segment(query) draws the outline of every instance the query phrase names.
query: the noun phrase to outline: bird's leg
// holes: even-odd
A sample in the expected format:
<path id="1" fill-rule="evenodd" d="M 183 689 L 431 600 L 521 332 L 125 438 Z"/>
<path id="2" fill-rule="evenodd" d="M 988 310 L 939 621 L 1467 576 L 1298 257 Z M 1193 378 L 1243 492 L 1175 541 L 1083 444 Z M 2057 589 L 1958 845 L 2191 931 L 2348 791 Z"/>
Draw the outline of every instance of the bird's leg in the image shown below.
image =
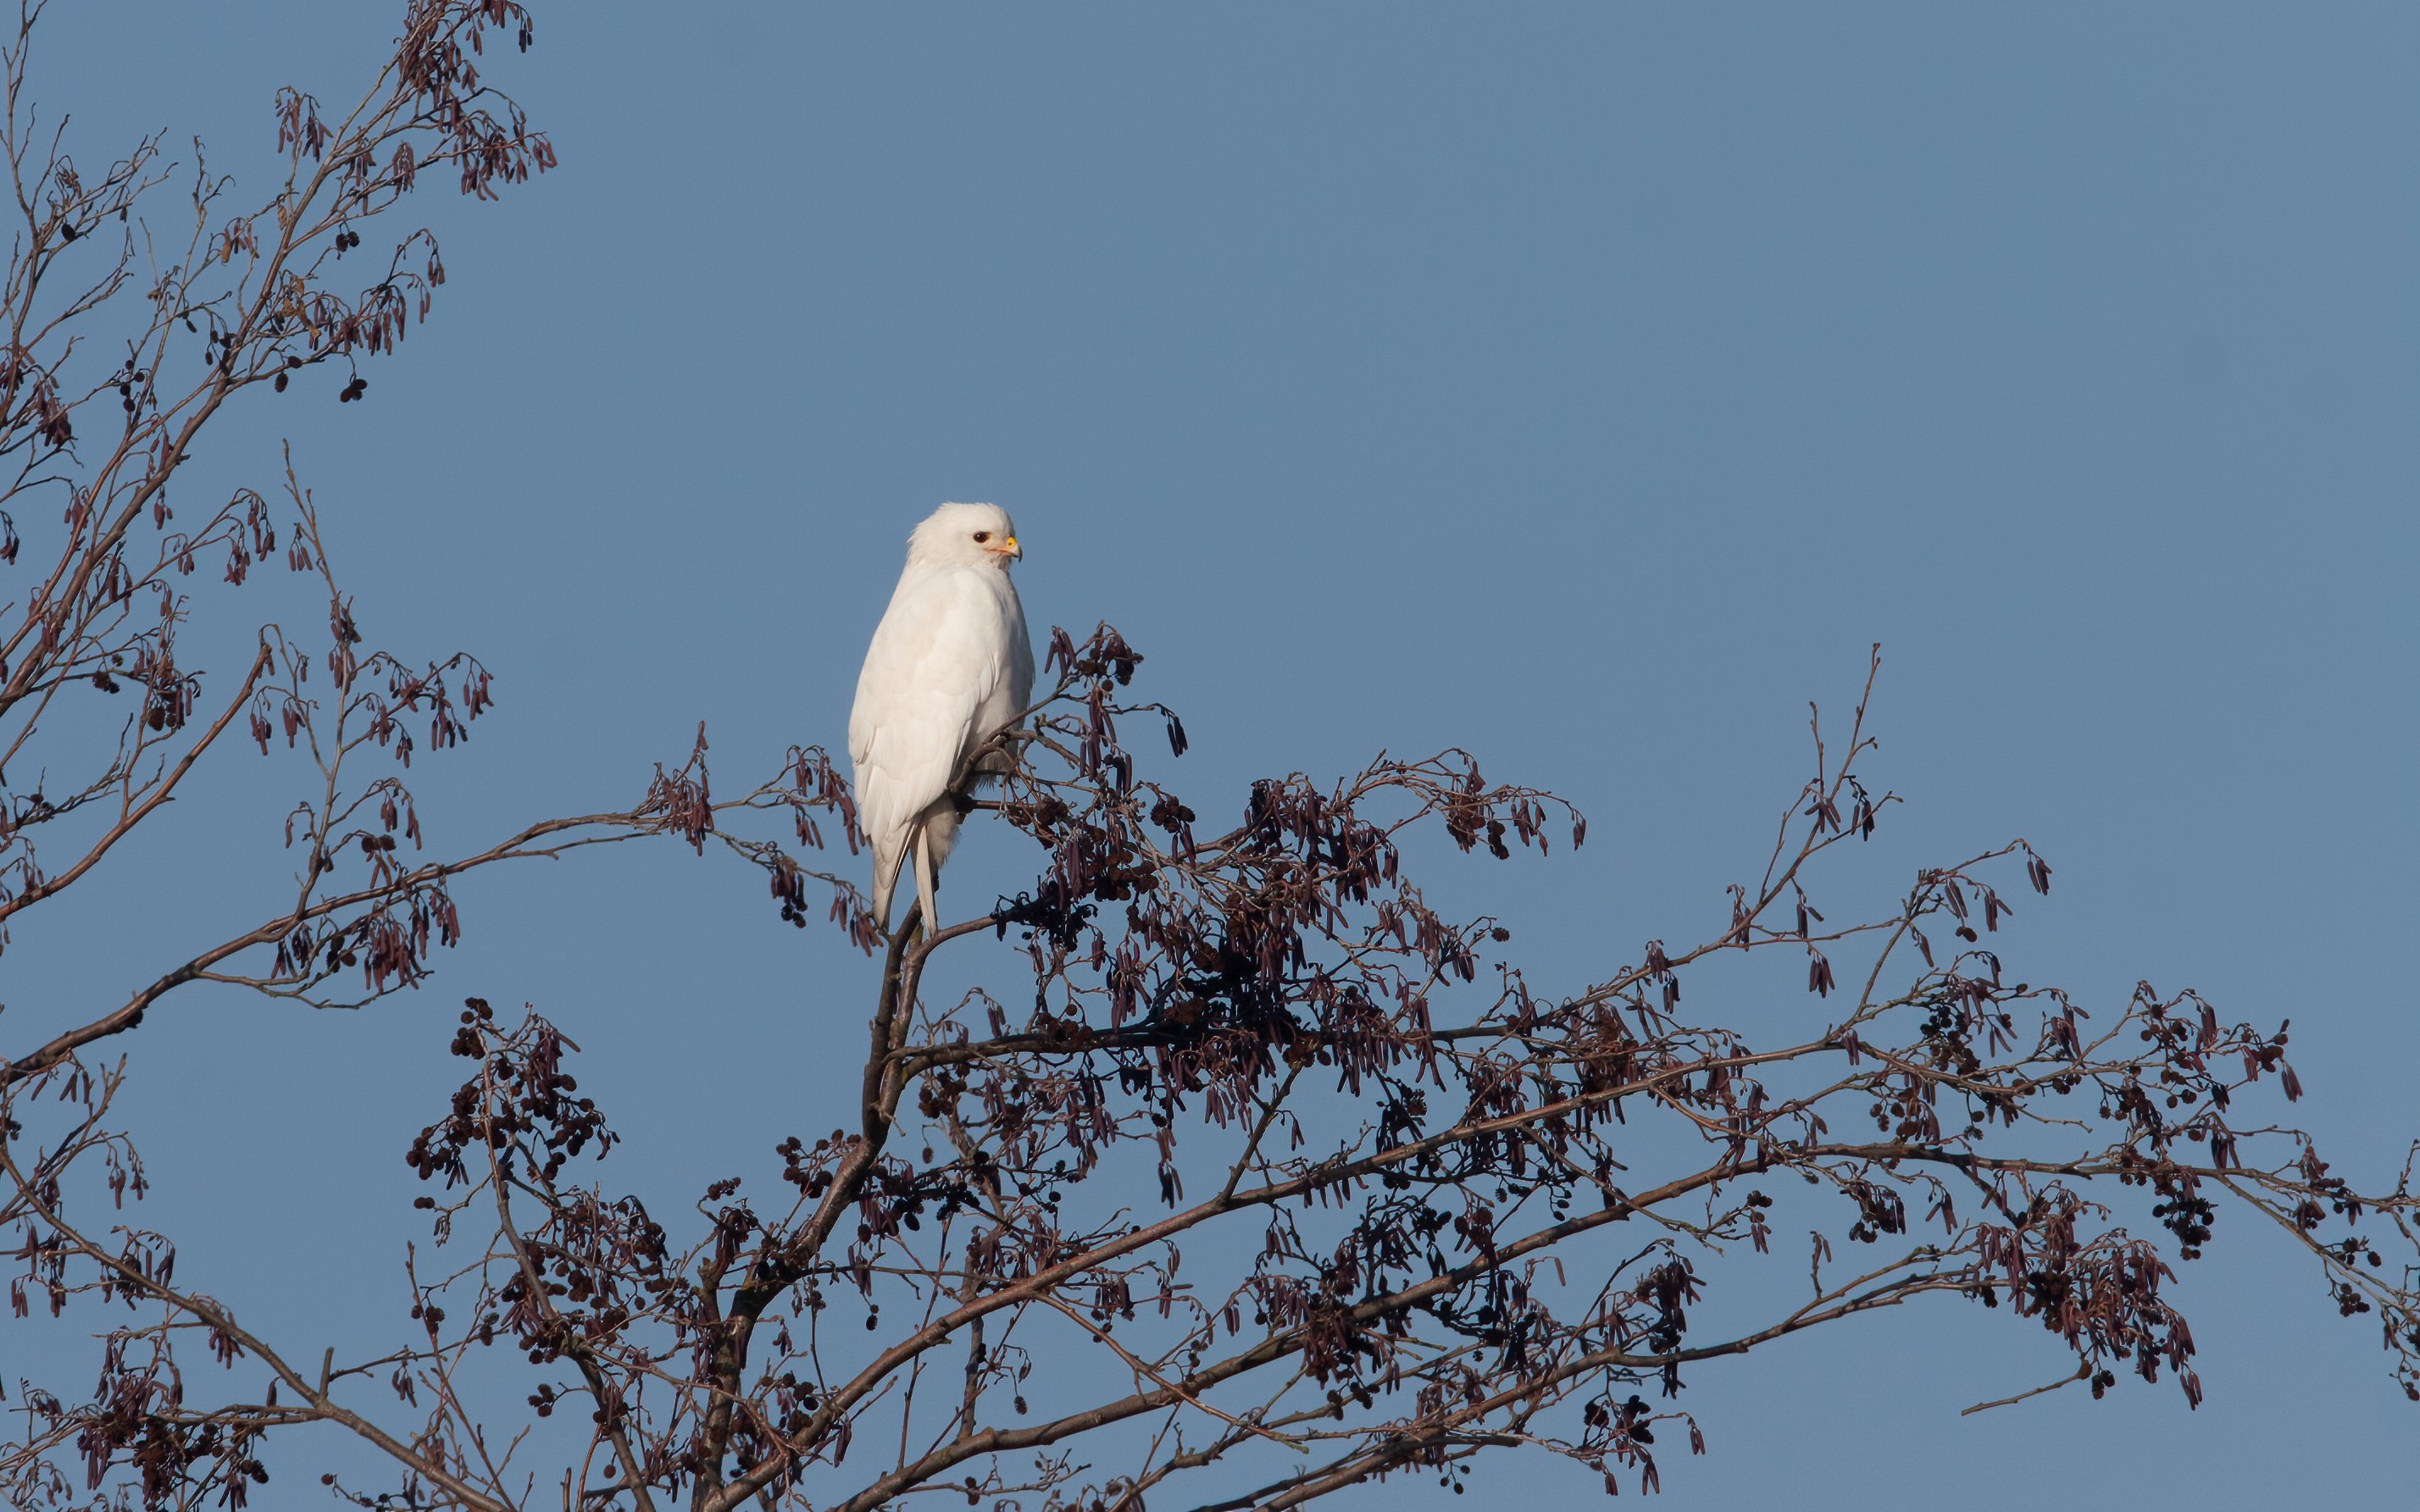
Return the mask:
<path id="1" fill-rule="evenodd" d="M 996 731 L 965 757 L 957 779 L 952 785 L 954 790 L 970 789 L 983 778 L 1002 776 L 1019 764 L 1023 747 L 1040 738 L 1037 733 L 1012 724 Z"/>

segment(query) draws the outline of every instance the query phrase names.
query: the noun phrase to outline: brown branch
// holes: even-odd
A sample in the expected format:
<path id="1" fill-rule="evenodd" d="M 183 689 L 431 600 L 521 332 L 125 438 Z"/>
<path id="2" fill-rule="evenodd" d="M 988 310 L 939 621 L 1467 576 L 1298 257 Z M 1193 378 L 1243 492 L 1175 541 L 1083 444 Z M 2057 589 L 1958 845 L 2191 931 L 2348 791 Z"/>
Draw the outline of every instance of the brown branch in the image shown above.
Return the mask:
<path id="1" fill-rule="evenodd" d="M 314 1417 L 342 1426 L 413 1472 L 423 1474 L 478 1512 L 514 1512 L 509 1504 L 485 1495 L 365 1418 L 339 1405 L 261 1338 L 240 1325 L 230 1313 L 209 1299 L 177 1291 L 147 1276 L 93 1243 L 31 1187 L 5 1140 L 0 1140 L 0 1169 L 5 1169 L 23 1200 L 93 1264 L 116 1275 L 121 1288 L 132 1293 L 150 1297 L 213 1328 L 257 1355 L 275 1376 L 306 1401 Z"/>
<path id="2" fill-rule="evenodd" d="M 70 870 L 43 880 L 0 904 L 0 922 L 63 890 L 85 874 L 122 839 L 172 797 L 178 785 L 251 699 L 261 676 L 271 666 L 271 651 L 265 643 L 260 648 L 235 698 L 170 771 L 150 786 L 149 796 L 124 813 Z"/>
<path id="3" fill-rule="evenodd" d="M 482 1081 L 489 1098 L 482 1111 L 490 1134 L 485 1145 L 489 1169 L 489 1182 L 496 1210 L 498 1228 L 507 1243 L 525 1288 L 535 1305 L 551 1325 L 564 1353 L 574 1362 L 597 1404 L 600 1432 L 612 1447 L 638 1512 L 654 1512 L 655 1504 L 619 1415 L 620 1396 L 610 1385 L 588 1342 L 565 1323 L 552 1302 L 548 1286 L 513 1218 L 507 1183 L 495 1153 L 500 1139 L 493 1123 L 493 1088 L 488 1067 L 482 1064 Z"/>

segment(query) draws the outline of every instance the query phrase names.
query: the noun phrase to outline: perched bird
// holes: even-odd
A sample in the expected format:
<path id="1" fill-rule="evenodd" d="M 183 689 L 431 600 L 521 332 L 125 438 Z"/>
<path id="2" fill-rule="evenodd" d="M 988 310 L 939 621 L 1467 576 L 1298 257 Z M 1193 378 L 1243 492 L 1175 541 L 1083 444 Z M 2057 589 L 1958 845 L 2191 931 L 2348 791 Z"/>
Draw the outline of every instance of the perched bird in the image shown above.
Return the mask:
<path id="1" fill-rule="evenodd" d="M 892 897 L 904 863 L 911 857 L 927 935 L 939 929 L 934 881 L 953 845 L 961 817 L 952 796 L 977 748 L 1023 716 L 1033 686 L 1034 663 L 1023 611 L 1007 569 L 1022 554 L 1008 514 L 992 503 L 945 503 L 910 532 L 905 568 L 866 654 L 849 721 L 848 742 L 860 814 L 874 854 L 873 905 L 876 922 L 888 932 Z"/>

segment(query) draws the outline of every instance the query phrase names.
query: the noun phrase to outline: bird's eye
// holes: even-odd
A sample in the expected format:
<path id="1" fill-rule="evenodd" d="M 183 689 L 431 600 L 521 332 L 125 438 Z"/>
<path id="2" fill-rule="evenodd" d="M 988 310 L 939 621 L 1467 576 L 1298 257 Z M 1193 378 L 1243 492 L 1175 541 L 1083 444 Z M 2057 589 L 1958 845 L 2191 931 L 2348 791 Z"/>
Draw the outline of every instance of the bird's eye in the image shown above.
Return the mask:
<path id="1" fill-rule="evenodd" d="M 973 536 L 973 540 L 979 544 L 987 542 L 991 536 L 989 532 L 976 532 Z"/>

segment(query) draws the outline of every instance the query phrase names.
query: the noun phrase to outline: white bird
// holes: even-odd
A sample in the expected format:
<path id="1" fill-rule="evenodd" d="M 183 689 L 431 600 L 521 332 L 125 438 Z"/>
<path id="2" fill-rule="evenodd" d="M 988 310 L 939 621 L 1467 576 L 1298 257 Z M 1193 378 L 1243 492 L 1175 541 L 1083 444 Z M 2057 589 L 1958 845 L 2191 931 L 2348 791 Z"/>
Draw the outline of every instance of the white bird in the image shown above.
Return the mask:
<path id="1" fill-rule="evenodd" d="M 975 748 L 1025 714 L 1035 669 L 1024 614 L 1007 567 L 1023 556 L 1008 514 L 992 503 L 945 503 L 910 532 L 905 568 L 866 654 L 849 721 L 848 741 L 861 819 L 874 854 L 873 905 L 876 923 L 887 933 L 892 894 L 903 864 L 913 855 L 918 895 L 928 937 L 939 929 L 934 881 L 953 846 L 961 817 L 952 796 Z"/>

